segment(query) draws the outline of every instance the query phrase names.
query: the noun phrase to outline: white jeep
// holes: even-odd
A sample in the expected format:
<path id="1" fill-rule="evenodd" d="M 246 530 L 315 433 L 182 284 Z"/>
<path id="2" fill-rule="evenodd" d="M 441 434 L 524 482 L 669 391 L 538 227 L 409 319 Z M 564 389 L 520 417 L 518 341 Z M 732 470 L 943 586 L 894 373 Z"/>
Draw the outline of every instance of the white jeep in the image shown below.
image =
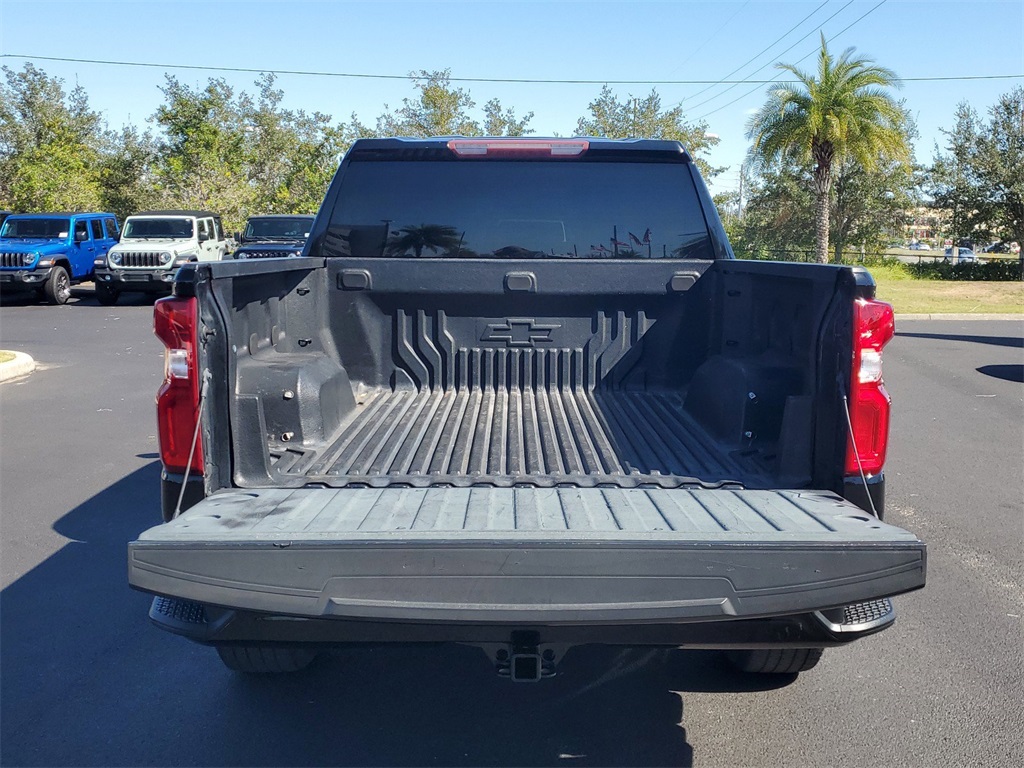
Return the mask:
<path id="1" fill-rule="evenodd" d="M 177 268 L 188 262 L 221 260 L 228 252 L 228 244 L 219 215 L 207 211 L 185 210 L 160 210 L 141 213 L 128 217 L 125 221 L 120 240 L 103 258 L 97 258 L 95 265 L 95 287 L 97 300 L 104 305 L 114 305 L 123 292 L 169 293 Z"/>

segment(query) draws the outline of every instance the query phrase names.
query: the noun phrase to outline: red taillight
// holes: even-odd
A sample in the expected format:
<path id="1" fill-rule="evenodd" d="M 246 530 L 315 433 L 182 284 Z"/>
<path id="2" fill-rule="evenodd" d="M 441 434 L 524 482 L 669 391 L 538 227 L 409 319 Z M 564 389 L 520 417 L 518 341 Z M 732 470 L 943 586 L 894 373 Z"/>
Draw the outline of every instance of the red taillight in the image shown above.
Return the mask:
<path id="1" fill-rule="evenodd" d="M 847 446 L 845 472 L 849 475 L 876 475 L 884 466 L 888 436 L 891 399 L 884 387 L 881 367 L 883 347 L 893 338 L 895 331 L 894 311 L 890 304 L 874 300 L 857 299 L 854 308 L 854 346 L 849 411 L 852 433 Z"/>
<path id="2" fill-rule="evenodd" d="M 447 147 L 457 156 L 469 158 L 518 157 L 541 158 L 573 157 L 580 156 L 588 150 L 590 141 L 577 139 L 564 140 L 522 139 L 518 140 L 502 139 L 453 139 L 448 142 Z"/>
<path id="3" fill-rule="evenodd" d="M 194 451 L 193 446 L 199 414 L 199 399 L 200 389 L 197 358 L 197 300 L 193 298 L 166 297 L 154 303 L 154 332 L 165 346 L 165 377 L 156 397 L 161 460 L 169 472 L 184 472 L 187 465 L 191 473 L 202 474 L 204 470 L 201 440 L 197 438 Z M 189 466 L 190 453 L 192 460 Z"/>

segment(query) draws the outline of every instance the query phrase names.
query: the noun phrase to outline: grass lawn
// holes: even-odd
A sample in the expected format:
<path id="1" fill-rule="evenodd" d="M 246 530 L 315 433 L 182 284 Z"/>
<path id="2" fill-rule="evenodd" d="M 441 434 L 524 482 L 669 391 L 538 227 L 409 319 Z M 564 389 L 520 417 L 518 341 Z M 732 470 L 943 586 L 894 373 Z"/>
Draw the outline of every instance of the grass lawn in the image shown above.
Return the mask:
<path id="1" fill-rule="evenodd" d="M 879 299 L 892 303 L 897 313 L 909 314 L 914 313 L 1020 313 L 1024 316 L 1024 282 L 1006 281 L 949 281 L 914 279 L 898 268 L 878 267 L 870 269 L 877 283 L 877 295 Z"/>
<path id="2" fill-rule="evenodd" d="M 15 356 L 14 353 L 0 350 L 0 363 L 7 362 L 13 360 Z"/>

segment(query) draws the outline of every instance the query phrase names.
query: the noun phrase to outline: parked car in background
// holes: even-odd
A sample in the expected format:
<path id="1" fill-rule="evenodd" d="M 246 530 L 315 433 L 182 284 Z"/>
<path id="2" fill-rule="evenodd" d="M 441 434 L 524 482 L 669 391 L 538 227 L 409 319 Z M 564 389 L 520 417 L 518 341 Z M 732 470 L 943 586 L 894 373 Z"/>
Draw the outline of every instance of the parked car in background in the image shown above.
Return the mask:
<path id="1" fill-rule="evenodd" d="M 199 261 L 220 261 L 229 250 L 219 214 L 206 211 L 186 210 L 157 210 L 129 216 L 125 222 L 121 242 L 102 257 L 96 259 L 96 296 L 99 302 L 106 305 L 114 305 L 123 292 L 140 292 L 158 294 L 169 294 L 176 269 L 185 263 Z"/>
<path id="2" fill-rule="evenodd" d="M 983 249 L 983 253 L 1003 254 L 1011 252 L 1010 248 L 1010 244 L 1000 241 L 998 241 L 991 244 Z"/>
<path id="3" fill-rule="evenodd" d="M 51 213 L 15 214 L 7 216 L 0 230 L 0 285 L 4 291 L 30 291 L 54 305 L 65 304 L 70 297 L 72 284 L 93 279 L 95 261 L 105 257 L 109 249 L 118 243 L 119 229 L 115 214 L 95 212 L 91 213 Z"/>
<path id="4" fill-rule="evenodd" d="M 246 259 L 300 256 L 315 218 L 313 215 L 268 215 L 249 216 L 244 230 L 239 237 L 240 246 L 234 253 L 235 259 Z"/>
<path id="5" fill-rule="evenodd" d="M 944 252 L 944 261 L 953 261 L 953 263 L 966 262 L 977 262 L 977 256 L 974 251 L 969 248 L 963 247 L 958 247 L 955 259 L 952 256 L 952 248 L 946 248 Z"/>
<path id="6" fill-rule="evenodd" d="M 913 250 L 926 251 L 931 250 L 930 246 L 926 243 L 922 242 L 915 242 L 908 245 L 909 250 Z"/>

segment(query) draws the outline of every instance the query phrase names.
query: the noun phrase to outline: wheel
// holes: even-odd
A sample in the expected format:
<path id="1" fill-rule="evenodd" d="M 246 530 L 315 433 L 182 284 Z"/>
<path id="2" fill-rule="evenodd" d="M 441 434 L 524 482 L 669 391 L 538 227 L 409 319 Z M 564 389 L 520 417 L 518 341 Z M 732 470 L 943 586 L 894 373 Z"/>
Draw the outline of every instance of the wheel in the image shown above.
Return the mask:
<path id="1" fill-rule="evenodd" d="M 764 674 L 794 674 L 810 670 L 817 665 L 823 655 L 823 648 L 804 648 L 786 649 L 770 649 L 729 651 L 726 656 L 734 666 L 742 672 Z"/>
<path id="2" fill-rule="evenodd" d="M 289 673 L 301 670 L 308 666 L 316 656 L 316 651 L 304 648 L 284 648 L 261 646 L 217 646 L 216 650 L 223 663 L 231 670 L 244 673 L 261 675 Z"/>
<path id="3" fill-rule="evenodd" d="M 50 304 L 57 305 L 63 305 L 69 300 L 71 293 L 70 278 L 66 269 L 62 266 L 54 266 L 44 286 L 44 293 L 47 300 Z"/>
<path id="4" fill-rule="evenodd" d="M 112 287 L 104 283 L 95 283 L 95 295 L 99 303 L 106 306 L 112 306 L 117 303 L 120 295 L 120 290 Z"/>

